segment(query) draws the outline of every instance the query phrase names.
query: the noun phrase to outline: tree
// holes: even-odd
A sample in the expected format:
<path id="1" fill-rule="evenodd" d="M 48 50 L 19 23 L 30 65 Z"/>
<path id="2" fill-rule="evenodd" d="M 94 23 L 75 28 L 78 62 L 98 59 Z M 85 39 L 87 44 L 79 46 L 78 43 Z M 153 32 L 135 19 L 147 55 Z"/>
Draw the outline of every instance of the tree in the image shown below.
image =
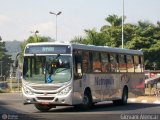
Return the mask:
<path id="1" fill-rule="evenodd" d="M 82 36 L 78 37 L 75 37 L 72 41 L 71 39 L 71 43 L 78 43 L 85 44 L 90 45 L 88 44 L 93 45 L 104 45 L 106 42 L 105 35 L 103 33 L 99 33 L 95 30 L 97 29 L 92 29 L 90 30 L 84 30 L 85 32 L 85 37 L 80 37 Z"/>
<path id="2" fill-rule="evenodd" d="M 120 17 L 114 14 L 115 15 L 109 15 L 109 16 L 105 18 L 105 21 L 109 23 L 111 25 L 106 25 L 102 26 L 100 31 L 104 34 L 105 34 L 105 38 L 107 39 L 105 45 L 113 47 L 121 47 L 122 41 L 121 43 L 122 39 L 122 17 Z M 126 18 L 127 17 L 124 17 L 124 21 Z M 125 40 L 124 42 L 126 42 Z"/>
<path id="3" fill-rule="evenodd" d="M 69 42 L 77 44 L 79 43 L 80 44 L 86 44 L 86 42 L 82 36 L 77 36 L 75 37 Z"/>
<path id="4" fill-rule="evenodd" d="M 33 35 L 35 36 L 31 36 L 25 41 L 21 44 L 21 53 L 23 53 L 26 45 L 29 43 L 43 42 L 47 42 L 52 38 L 48 37 L 42 36 L 35 35 L 37 36 Z"/>
<path id="5" fill-rule="evenodd" d="M 160 69 L 160 58 L 156 56 L 160 56 L 160 22 L 158 21 L 156 25 L 148 21 L 138 21 L 138 23 L 136 24 L 132 24 L 128 23 L 124 24 L 124 47 L 127 48 L 131 49 L 140 50 L 144 51 L 145 65 L 146 69 Z M 98 33 L 95 28 L 90 30 L 84 30 L 85 32 L 85 36 L 83 37 L 75 37 L 72 42 L 79 43 L 87 44 L 100 45 L 105 45 L 113 47 L 121 47 L 122 35 L 122 17 L 120 17 L 116 15 L 109 15 L 109 16 L 105 18 L 105 21 L 109 23 L 109 25 L 103 25 Z M 157 64 L 156 65 L 156 67 L 153 67 L 153 63 Z"/>
<path id="6" fill-rule="evenodd" d="M 0 65 L 2 69 L 2 73 L 0 75 L 3 75 L 0 77 L 4 76 L 2 77 L 8 77 L 10 73 L 10 66 L 13 62 L 11 59 L 11 55 L 9 55 L 8 56 L 7 51 L 5 47 L 5 42 L 2 41 L 2 39 L 0 39 L 0 62 L 1 60 Z M 1 73 L 1 69 L 0 71 Z"/>
<path id="7" fill-rule="evenodd" d="M 103 33 L 99 33 L 95 30 L 97 29 L 93 29 L 89 30 L 85 30 L 86 36 L 84 40 L 87 41 L 88 44 L 95 45 L 104 45 L 106 42 L 105 37 Z"/>
<path id="8" fill-rule="evenodd" d="M 109 23 L 110 23 L 111 26 L 118 26 L 122 25 L 122 17 L 118 17 L 117 15 L 113 14 L 114 15 L 110 15 L 106 18 L 104 19 Z"/>

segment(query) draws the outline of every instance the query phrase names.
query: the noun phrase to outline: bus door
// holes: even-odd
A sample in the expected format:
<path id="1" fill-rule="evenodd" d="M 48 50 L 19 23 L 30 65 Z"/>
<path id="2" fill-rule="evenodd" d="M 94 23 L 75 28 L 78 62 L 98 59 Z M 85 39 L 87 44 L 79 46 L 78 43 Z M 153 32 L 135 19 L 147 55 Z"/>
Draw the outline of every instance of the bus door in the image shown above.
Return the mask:
<path id="1" fill-rule="evenodd" d="M 73 75 L 74 73 L 73 78 L 73 94 L 74 98 L 73 102 L 74 104 L 78 104 L 82 102 L 81 97 L 82 99 L 81 95 L 82 97 L 82 52 L 80 51 L 74 50 L 73 55 Z"/>

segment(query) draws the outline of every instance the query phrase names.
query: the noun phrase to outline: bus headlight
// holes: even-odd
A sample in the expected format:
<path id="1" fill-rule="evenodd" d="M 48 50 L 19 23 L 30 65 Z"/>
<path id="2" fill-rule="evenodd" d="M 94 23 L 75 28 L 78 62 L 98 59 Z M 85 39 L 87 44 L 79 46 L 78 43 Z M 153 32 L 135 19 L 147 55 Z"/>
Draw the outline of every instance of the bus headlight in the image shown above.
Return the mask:
<path id="1" fill-rule="evenodd" d="M 58 95 L 65 95 L 71 91 L 71 86 L 69 86 L 63 89 L 63 90 L 58 93 Z"/>
<path id="2" fill-rule="evenodd" d="M 26 87 L 23 87 L 24 92 L 27 94 L 32 95 L 33 94 L 31 90 Z"/>

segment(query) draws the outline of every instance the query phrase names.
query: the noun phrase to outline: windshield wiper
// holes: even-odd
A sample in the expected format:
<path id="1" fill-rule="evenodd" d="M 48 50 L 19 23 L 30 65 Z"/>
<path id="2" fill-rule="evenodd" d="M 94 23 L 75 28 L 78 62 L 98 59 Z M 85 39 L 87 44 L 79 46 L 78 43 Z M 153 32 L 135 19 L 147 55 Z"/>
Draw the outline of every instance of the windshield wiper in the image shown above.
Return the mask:
<path id="1" fill-rule="evenodd" d="M 56 59 L 62 55 L 58 54 L 57 55 L 54 59 Z"/>
<path id="2" fill-rule="evenodd" d="M 70 68 L 63 68 L 63 69 L 59 71 L 57 69 L 54 74 L 59 73 L 68 69 Z"/>

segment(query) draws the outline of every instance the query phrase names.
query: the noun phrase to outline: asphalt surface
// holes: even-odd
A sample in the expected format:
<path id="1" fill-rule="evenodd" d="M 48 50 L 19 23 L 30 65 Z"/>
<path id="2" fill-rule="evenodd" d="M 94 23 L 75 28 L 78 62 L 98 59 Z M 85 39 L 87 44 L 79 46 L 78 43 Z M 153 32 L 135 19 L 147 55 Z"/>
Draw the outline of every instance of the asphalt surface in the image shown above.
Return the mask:
<path id="1" fill-rule="evenodd" d="M 136 119 L 151 120 L 160 120 L 160 104 L 146 103 L 128 103 L 128 105 L 122 106 L 115 106 L 110 102 L 106 102 L 100 103 L 96 105 L 91 109 L 89 110 L 85 110 L 79 109 L 72 107 L 60 107 L 54 108 L 47 112 L 40 112 L 32 105 L 23 105 L 22 97 L 20 93 L 8 93 L 6 94 L 0 94 L 0 120 L 27 120 L 126 120 L 131 119 L 138 120 Z"/>

